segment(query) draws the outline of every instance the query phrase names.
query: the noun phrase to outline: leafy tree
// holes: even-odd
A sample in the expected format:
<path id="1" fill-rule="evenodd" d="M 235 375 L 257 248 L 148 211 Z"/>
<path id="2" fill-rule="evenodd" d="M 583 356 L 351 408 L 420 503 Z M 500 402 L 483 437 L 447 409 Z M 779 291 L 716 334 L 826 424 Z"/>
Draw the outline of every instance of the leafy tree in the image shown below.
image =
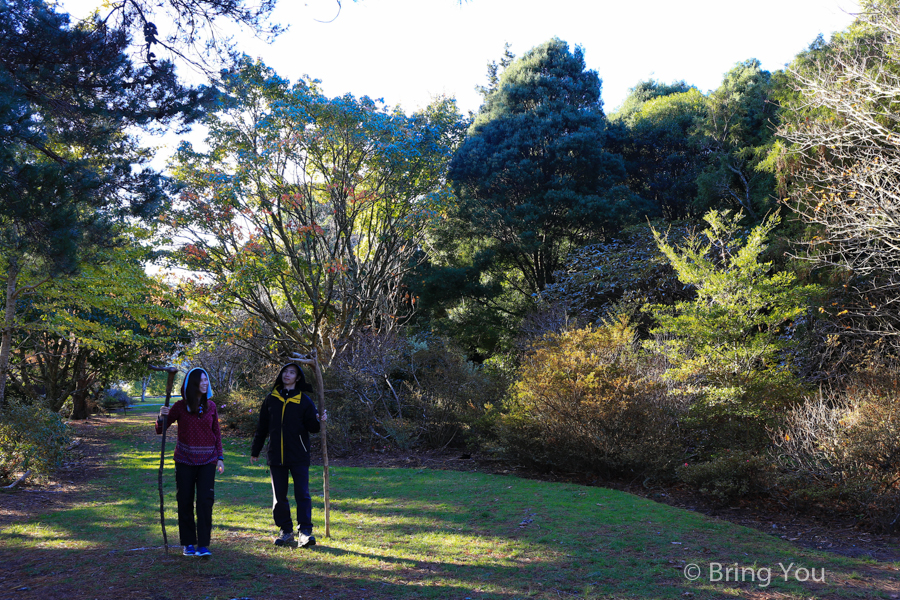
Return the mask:
<path id="1" fill-rule="evenodd" d="M 830 310 L 842 333 L 855 333 L 864 338 L 889 340 L 896 348 L 900 333 L 900 261 L 898 199 L 900 176 L 900 153 L 896 150 L 900 132 L 896 99 L 900 92 L 900 4 L 895 0 L 865 0 L 859 17 L 848 32 L 837 36 L 827 45 L 821 39 L 788 68 L 788 78 L 794 94 L 785 99 L 786 113 L 778 134 L 782 144 L 774 153 L 790 204 L 811 228 L 807 257 L 815 264 L 837 275 L 844 288 Z"/>
<path id="2" fill-rule="evenodd" d="M 652 79 L 639 82 L 636 86 L 630 89 L 628 94 L 620 107 L 610 115 L 610 121 L 624 123 L 629 126 L 633 117 L 640 112 L 645 103 L 661 97 L 689 92 L 694 88 L 683 81 L 666 84 Z"/>
<path id="3" fill-rule="evenodd" d="M 743 211 L 756 222 L 773 204 L 775 185 L 774 175 L 764 166 L 764 160 L 773 142 L 776 106 L 772 99 L 773 90 L 771 73 L 762 69 L 759 60 L 751 59 L 738 64 L 726 74 L 721 86 L 707 97 L 706 117 L 698 132 L 704 139 L 701 151 L 708 156 L 708 165 L 698 179 L 698 207 L 701 211 L 715 207 L 729 207 Z"/>
<path id="4" fill-rule="evenodd" d="M 543 289 L 553 278 L 569 248 L 603 231 L 613 230 L 630 215 L 632 196 L 624 185 L 624 165 L 622 159 L 605 150 L 606 121 L 600 97 L 601 81 L 596 73 L 586 69 L 582 49 L 571 51 L 565 42 L 554 38 L 513 61 L 501 74 L 498 87 L 489 93 L 469 130 L 467 138 L 452 159 L 448 176 L 460 201 L 455 216 L 493 257 L 492 268 L 505 283 L 527 298 Z"/>
<path id="5" fill-rule="evenodd" d="M 80 419 L 88 417 L 89 400 L 116 380 L 137 378 L 147 373 L 147 363 L 163 361 L 188 340 L 180 323 L 184 316 L 179 298 L 165 285 L 151 278 L 144 271 L 142 261 L 148 252 L 138 247 L 97 251 L 74 275 L 56 278 L 42 286 L 40 297 L 30 297 L 25 303 L 16 346 L 12 353 L 11 393 L 32 403 L 40 404 L 56 412 L 71 398 L 73 405 L 72 418 Z M 26 281 L 33 281 L 39 274 L 28 272 L 22 274 Z"/>
<path id="6" fill-rule="evenodd" d="M 0 257 L 5 273 L 4 318 L 0 343 L 0 405 L 5 401 L 5 387 L 11 343 L 16 324 L 17 303 L 56 275 L 76 272 L 84 249 L 116 246 L 123 238 L 119 236 L 121 223 L 128 219 L 145 219 L 160 210 L 167 192 L 167 182 L 157 173 L 144 167 L 151 157 L 151 151 L 140 148 L 129 130 L 158 124 L 189 123 L 212 97 L 206 90 L 185 88 L 177 82 L 171 62 L 136 69 L 125 53 L 130 41 L 125 30 L 109 28 L 97 17 L 72 26 L 67 15 L 38 0 L 8 0 L 0 5 Z M 25 270 L 44 274 L 21 285 L 18 276 Z"/>
<path id="7" fill-rule="evenodd" d="M 778 410 L 797 399 L 799 387 L 791 365 L 791 349 L 797 345 L 788 332 L 806 311 L 809 298 L 819 290 L 815 286 L 798 284 L 795 274 L 787 271 L 773 272 L 770 263 L 758 261 L 767 246 L 768 237 L 779 221 L 779 216 L 771 216 L 747 232 L 738 225 L 743 215 L 712 211 L 703 218 L 709 226 L 702 234 L 687 238 L 680 247 L 668 243 L 659 232 L 653 231 L 659 247 L 674 267 L 681 282 L 696 288 L 696 298 L 669 306 L 652 306 L 651 311 L 659 326 L 652 331 L 657 339 L 648 343 L 648 348 L 663 353 L 671 366 L 665 376 L 681 386 L 684 391 L 695 396 L 694 415 L 707 424 L 715 422 L 723 439 L 742 431 L 741 438 L 765 436 L 759 425 L 774 416 Z M 740 436 L 731 440 L 737 445 Z"/>
<path id="8" fill-rule="evenodd" d="M 638 104 L 636 100 L 626 101 L 617 123 L 624 129 L 619 135 L 619 148 L 626 162 L 628 187 L 647 201 L 649 216 L 672 221 L 692 216 L 694 200 L 698 192 L 697 179 L 705 165 L 701 152 L 702 140 L 696 133 L 706 118 L 707 101 L 699 91 L 682 83 L 653 90 L 657 93 Z M 649 95 L 650 91 L 642 88 L 643 93 Z M 628 99 L 637 95 L 636 90 Z"/>
<path id="9" fill-rule="evenodd" d="M 412 266 L 427 224 L 444 209 L 448 193 L 442 184 L 445 167 L 454 142 L 459 117 L 453 100 L 441 99 L 421 113 L 411 116 L 388 110 L 368 98 L 325 98 L 312 80 L 291 85 L 264 65 L 245 58 L 224 80 L 229 100 L 207 118 L 209 151 L 196 151 L 187 143 L 180 148 L 175 163 L 176 176 L 185 185 L 172 226 L 189 241 L 178 252 L 182 264 L 200 276 L 189 285 L 192 297 L 200 308 L 213 314 L 228 314 L 239 309 L 248 313 L 247 334 L 261 323 L 270 328 L 272 351 L 309 347 L 330 350 L 362 328 L 390 331 L 414 309 L 414 300 L 403 286 L 404 275 Z M 243 332 L 232 332 L 229 338 L 238 341 Z"/>

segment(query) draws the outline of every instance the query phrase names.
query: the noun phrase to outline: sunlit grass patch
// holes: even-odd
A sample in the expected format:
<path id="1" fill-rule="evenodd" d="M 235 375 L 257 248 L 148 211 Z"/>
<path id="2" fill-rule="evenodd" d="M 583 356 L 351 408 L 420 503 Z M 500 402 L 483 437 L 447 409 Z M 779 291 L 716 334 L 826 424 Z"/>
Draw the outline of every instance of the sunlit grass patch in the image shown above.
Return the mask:
<path id="1" fill-rule="evenodd" d="M 248 441 L 229 439 L 225 441 L 226 473 L 217 477 L 211 561 L 181 558 L 178 546 L 167 556 L 162 551 L 158 492 L 159 438 L 152 433 L 152 413 L 114 417 L 106 430 L 114 453 L 103 478 L 89 483 L 79 502 L 0 530 L 0 549 L 10 551 L 19 570 L 72 598 L 106 598 L 111 585 L 119 596 L 176 587 L 184 597 L 213 598 L 340 598 L 382 600 L 397 598 L 460 598 L 507 600 L 518 598 L 754 598 L 763 590 L 789 598 L 889 597 L 896 585 L 891 571 L 874 578 L 867 562 L 804 550 L 762 533 L 610 490 L 473 473 L 419 469 L 341 468 L 331 471 L 331 538 L 324 538 L 321 468 L 310 470 L 318 545 L 312 549 L 285 549 L 272 546 L 271 489 L 266 466 L 247 464 Z M 755 581 L 709 581 L 710 564 L 717 562 L 753 568 L 776 567 L 782 561 L 806 568 L 826 568 L 830 576 L 824 585 L 774 578 L 764 589 Z M 172 446 L 167 449 L 164 482 L 166 520 L 170 546 L 178 543 Z M 686 579 L 684 568 L 695 563 L 708 576 L 693 581 Z M 96 577 L 79 577 L 76 565 L 88 560 Z"/>

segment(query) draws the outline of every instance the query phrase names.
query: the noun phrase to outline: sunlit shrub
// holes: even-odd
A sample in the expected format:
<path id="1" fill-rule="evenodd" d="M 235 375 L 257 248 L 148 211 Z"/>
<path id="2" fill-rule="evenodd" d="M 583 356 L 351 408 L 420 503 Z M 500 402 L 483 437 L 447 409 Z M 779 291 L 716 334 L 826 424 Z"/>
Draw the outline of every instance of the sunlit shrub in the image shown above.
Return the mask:
<path id="1" fill-rule="evenodd" d="M 65 448 L 69 442 L 69 434 L 65 423 L 59 415 L 41 406 L 12 402 L 0 411 L 0 480 L 8 481 L 17 472 L 32 471 L 32 476 L 39 478 L 52 474 L 62 463 Z"/>
<path id="2" fill-rule="evenodd" d="M 896 372 L 889 373 L 865 373 L 844 389 L 830 393 L 820 392 L 791 411 L 784 427 L 772 431 L 772 442 L 776 448 L 775 459 L 782 472 L 779 482 L 787 496 L 800 507 L 808 508 L 816 506 L 847 511 L 872 524 L 888 529 L 897 529 L 896 506 L 900 493 L 900 389 Z"/>
<path id="3" fill-rule="evenodd" d="M 791 332 L 808 312 L 808 301 L 820 291 L 815 285 L 802 285 L 791 271 L 776 271 L 771 263 L 761 261 L 772 233 L 780 221 L 776 214 L 751 229 L 742 227 L 742 214 L 712 211 L 704 217 L 708 228 L 673 245 L 656 232 L 659 248 L 672 264 L 681 282 L 696 289 L 696 299 L 647 308 L 657 323 L 645 347 L 648 351 L 663 354 L 669 365 L 665 377 L 681 392 L 692 397 L 690 413 L 684 423 L 691 428 L 697 457 L 705 461 L 724 448 L 761 451 L 767 443 L 766 426 L 772 426 L 786 409 L 800 401 L 805 390 L 792 361 L 797 344 Z"/>
<path id="4" fill-rule="evenodd" d="M 563 469 L 568 471 L 585 470 L 608 476 L 630 473 L 664 474 L 683 456 L 677 422 L 684 406 L 668 394 L 665 386 L 650 375 L 654 369 L 632 350 L 633 331 L 620 323 L 596 328 L 591 326 L 546 337 L 533 345 L 532 349 L 522 360 L 517 379 L 505 404 L 500 429 L 501 442 L 509 454 L 518 461 L 535 467 Z"/>

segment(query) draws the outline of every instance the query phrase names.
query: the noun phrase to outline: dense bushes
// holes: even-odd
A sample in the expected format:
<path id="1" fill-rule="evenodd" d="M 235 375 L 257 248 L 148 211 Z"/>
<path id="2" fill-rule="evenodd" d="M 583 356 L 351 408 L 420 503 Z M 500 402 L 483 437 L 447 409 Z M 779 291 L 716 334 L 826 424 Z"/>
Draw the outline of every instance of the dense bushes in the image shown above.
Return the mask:
<path id="1" fill-rule="evenodd" d="M 402 449 L 414 447 L 435 448 L 476 443 L 473 432 L 488 405 L 502 394 L 498 380 L 466 360 L 464 356 L 440 339 L 414 340 L 391 335 L 361 335 L 347 345 L 325 373 L 329 412 L 329 443 L 339 451 L 348 450 L 356 444 L 385 444 Z"/>
<path id="2" fill-rule="evenodd" d="M 255 433 L 259 420 L 259 409 L 269 390 L 265 388 L 256 388 L 254 389 L 239 389 L 216 395 L 214 399 L 218 410 L 221 430 L 225 433 L 233 433 L 245 436 L 251 436 Z"/>
<path id="3" fill-rule="evenodd" d="M 58 414 L 40 406 L 10 402 L 0 413 L 0 481 L 8 481 L 15 473 L 30 470 L 34 476 L 38 477 L 50 475 L 62 462 L 65 447 L 69 442 L 68 432 L 65 424 Z"/>
<path id="4" fill-rule="evenodd" d="M 678 478 L 717 503 L 726 503 L 737 498 L 766 491 L 771 485 L 772 466 L 765 456 L 746 451 L 739 450 L 732 452 L 726 448 L 702 462 L 692 463 L 687 462 L 677 469 Z"/>
<path id="5" fill-rule="evenodd" d="M 643 224 L 624 229 L 619 238 L 585 246 L 573 251 L 566 260 L 563 269 L 555 274 L 555 281 L 547 286 L 540 296 L 547 305 L 564 305 L 571 316 L 583 323 L 599 324 L 616 312 L 640 317 L 639 310 L 645 304 L 670 304 L 677 300 L 684 300 L 693 296 L 693 289 L 679 282 L 675 271 L 657 246 L 651 225 Z M 665 235 L 672 240 L 680 240 L 688 236 L 694 228 L 690 224 L 669 225 Z"/>
<path id="6" fill-rule="evenodd" d="M 516 460 L 531 466 L 567 470 L 587 470 L 603 476 L 630 474 L 660 474 L 671 472 L 682 456 L 682 442 L 679 438 L 678 418 L 684 409 L 681 401 L 669 395 L 666 388 L 653 374 L 655 369 L 632 350 L 633 331 L 622 323 L 596 328 L 592 327 L 551 334 L 536 343 L 522 361 L 515 384 L 505 405 L 499 428 L 500 439 L 507 453 Z"/>
<path id="7" fill-rule="evenodd" d="M 781 471 L 779 482 L 783 493 L 799 508 L 822 507 L 843 509 L 880 528 L 895 529 L 898 521 L 897 503 L 900 498 L 900 391 L 895 372 L 866 373 L 840 392 L 815 394 L 791 412 L 783 427 L 773 431 L 774 460 Z"/>

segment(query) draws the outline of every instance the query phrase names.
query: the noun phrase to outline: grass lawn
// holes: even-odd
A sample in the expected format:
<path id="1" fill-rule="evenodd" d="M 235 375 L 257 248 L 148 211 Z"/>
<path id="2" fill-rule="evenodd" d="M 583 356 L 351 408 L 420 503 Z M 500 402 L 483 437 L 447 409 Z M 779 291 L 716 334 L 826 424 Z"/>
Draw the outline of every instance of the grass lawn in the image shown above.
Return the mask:
<path id="1" fill-rule="evenodd" d="M 899 598 L 898 564 L 852 559 L 800 548 L 773 536 L 608 489 L 467 472 L 408 469 L 336 468 L 331 472 L 331 538 L 324 538 L 320 467 L 311 469 L 318 545 L 310 549 L 285 549 L 272 546 L 271 493 L 266 467 L 248 465 L 249 441 L 226 439 L 226 474 L 217 476 L 211 560 L 183 558 L 177 545 L 167 556 L 161 546 L 157 482 L 159 439 L 151 429 L 156 408 L 138 408 L 112 418 L 103 430 L 112 450 L 100 476 L 85 483 L 78 500 L 50 508 L 39 516 L 0 528 L 0 598 L 140 599 L 213 598 L 229 599 L 308 598 L 388 599 L 639 598 L 655 599 L 754 598 Z M 178 544 L 172 448 L 168 448 L 165 477 L 167 528 L 170 544 Z"/>

